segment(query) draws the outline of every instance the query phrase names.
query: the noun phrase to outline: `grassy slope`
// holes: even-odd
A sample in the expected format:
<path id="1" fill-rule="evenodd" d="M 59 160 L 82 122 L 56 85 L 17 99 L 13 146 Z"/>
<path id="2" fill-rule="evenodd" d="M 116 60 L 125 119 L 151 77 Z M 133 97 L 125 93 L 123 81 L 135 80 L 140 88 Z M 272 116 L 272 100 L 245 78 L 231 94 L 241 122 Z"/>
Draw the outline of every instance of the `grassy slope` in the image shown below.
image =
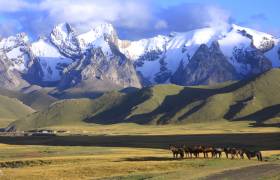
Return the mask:
<path id="1" fill-rule="evenodd" d="M 43 111 L 41 111 L 31 114 L 12 123 L 17 125 L 17 129 L 30 129 L 48 126 L 63 125 L 72 125 L 81 124 L 89 117 L 93 114 L 103 110 L 103 108 L 108 108 L 123 95 L 117 92 L 111 92 L 113 93 L 106 94 L 99 98 L 94 100 L 90 99 L 70 99 L 58 101 L 54 103 L 48 108 Z"/>
<path id="2" fill-rule="evenodd" d="M 135 122 L 141 124 L 176 124 L 196 122 L 216 122 L 219 120 L 252 120 L 258 122 L 254 125 L 262 125 L 267 122 L 274 123 L 274 125 L 279 125 L 279 118 L 274 118 L 279 116 L 280 95 L 278 91 L 280 88 L 280 69 L 274 69 L 264 74 L 252 79 L 238 82 L 221 84 L 216 86 L 209 87 L 205 86 L 191 87 L 185 87 L 173 85 L 160 85 L 143 89 L 126 95 L 121 93 L 114 92 L 106 94 L 94 100 L 87 99 L 69 100 L 64 100 L 54 104 L 43 111 L 23 119 L 15 122 L 19 129 L 44 127 L 45 126 L 51 126 L 68 125 L 89 122 L 101 124 L 109 124 L 123 122 Z"/>
<path id="3" fill-rule="evenodd" d="M 4 126 L 15 119 L 23 117 L 30 113 L 32 113 L 34 110 L 31 108 L 25 105 L 21 102 L 19 100 L 15 99 L 0 95 L 0 114 L 1 120 L 0 121 L 1 126 Z"/>
<path id="4" fill-rule="evenodd" d="M 32 109 L 37 110 L 42 110 L 46 108 L 52 103 L 56 101 L 57 99 L 49 95 L 43 90 L 35 90 L 31 92 L 27 93 L 20 93 L 20 92 L 3 89 L 0 88 L 0 95 L 6 96 L 11 98 L 15 98 L 22 102 L 26 105 L 31 107 Z"/>

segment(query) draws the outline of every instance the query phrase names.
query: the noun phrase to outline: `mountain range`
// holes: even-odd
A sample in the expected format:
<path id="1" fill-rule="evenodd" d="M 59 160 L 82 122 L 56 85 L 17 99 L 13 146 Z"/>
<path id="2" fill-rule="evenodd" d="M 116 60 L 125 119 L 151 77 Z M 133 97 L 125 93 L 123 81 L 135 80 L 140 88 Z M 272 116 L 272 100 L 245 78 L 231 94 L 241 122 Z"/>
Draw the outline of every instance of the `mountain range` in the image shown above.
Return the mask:
<path id="1" fill-rule="evenodd" d="M 43 87 L 54 87 L 58 92 L 73 88 L 86 90 L 101 91 L 131 87 L 139 88 L 159 84 L 194 85 L 209 85 L 224 82 L 245 79 L 260 74 L 280 65 L 280 40 L 272 35 L 233 24 L 226 28 L 219 28 L 207 27 L 186 32 L 173 32 L 168 35 L 159 35 L 151 38 L 134 41 L 119 39 L 116 31 L 112 25 L 107 23 L 100 23 L 87 32 L 80 34 L 68 23 L 64 23 L 56 25 L 48 36 L 42 37 L 35 41 L 31 41 L 29 37 L 24 33 L 0 39 L 0 86 L 7 89 L 20 90 L 36 85 Z"/>

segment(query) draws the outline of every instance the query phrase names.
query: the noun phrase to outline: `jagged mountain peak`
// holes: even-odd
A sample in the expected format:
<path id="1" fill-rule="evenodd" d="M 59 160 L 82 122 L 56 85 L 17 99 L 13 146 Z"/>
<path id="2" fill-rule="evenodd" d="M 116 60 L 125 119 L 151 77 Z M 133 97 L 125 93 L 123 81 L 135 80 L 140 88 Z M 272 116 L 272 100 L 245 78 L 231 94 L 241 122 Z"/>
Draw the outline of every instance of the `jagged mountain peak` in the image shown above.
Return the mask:
<path id="1" fill-rule="evenodd" d="M 76 33 L 69 23 L 62 23 L 56 26 L 55 26 L 50 35 L 50 37 L 51 43 L 55 45 L 63 55 L 69 58 L 78 59 L 81 57 L 81 51 L 78 39 Z"/>
<path id="2" fill-rule="evenodd" d="M 252 46 L 264 52 L 266 52 L 272 49 L 278 42 L 277 38 L 269 34 L 251 29 L 249 28 L 243 27 L 233 24 L 232 25 L 232 30 L 237 32 L 248 38 L 252 40 Z"/>
<path id="3" fill-rule="evenodd" d="M 43 82 L 60 82 L 62 77 L 68 72 L 77 72 L 76 64 L 86 59 L 91 61 L 102 60 L 100 66 L 105 67 L 112 70 L 103 72 L 103 76 L 110 77 L 109 79 L 116 81 L 115 77 L 120 77 L 120 82 L 126 78 L 122 74 L 115 75 L 109 74 L 115 72 L 134 75 L 133 81 L 137 83 L 135 73 L 129 73 L 129 68 L 133 68 L 132 72 L 136 70 L 140 80 L 145 85 L 164 83 L 172 83 L 173 76 L 182 76 L 178 72 L 187 71 L 186 75 L 193 71 L 190 69 L 185 69 L 198 51 L 202 57 L 207 57 L 212 64 L 204 61 L 198 67 L 196 71 L 207 76 L 207 70 L 201 66 L 204 64 L 213 69 L 218 66 L 220 71 L 214 71 L 218 74 L 221 73 L 227 78 L 218 78 L 215 74 L 211 80 L 217 80 L 220 82 L 227 79 L 232 79 L 241 75 L 245 77 L 250 74 L 257 74 L 271 68 L 280 66 L 280 55 L 279 40 L 271 35 L 248 28 L 239 26 L 234 24 L 223 29 L 212 27 L 206 27 L 184 32 L 174 32 L 169 35 L 160 35 L 145 39 L 135 41 L 118 39 L 117 33 L 112 24 L 103 22 L 96 24 L 85 33 L 78 34 L 76 30 L 68 23 L 62 23 L 55 26 L 49 35 L 32 43 L 28 41 L 28 37 L 23 34 L 6 38 L 0 39 L 0 54 L 8 63 L 9 69 L 14 69 L 19 71 L 25 75 L 26 69 L 30 78 L 36 77 L 36 81 L 39 85 Z M 78 72 L 77 76 L 81 76 L 91 79 L 91 75 L 97 72 L 91 70 L 86 66 L 87 71 L 82 71 L 83 75 Z M 97 49 L 102 52 L 102 57 L 98 58 L 94 58 L 98 53 L 89 58 L 86 57 L 89 52 L 93 52 Z M 119 66 L 113 62 L 125 62 L 121 60 L 125 58 L 127 62 L 126 66 Z M 226 66 L 226 68 L 219 66 L 217 62 Z M 91 65 L 91 68 L 99 68 L 99 66 Z M 119 68 L 126 68 L 126 70 L 116 70 Z M 193 80 L 191 84 L 197 84 Z M 181 82 L 181 84 L 190 84 L 188 83 Z M 125 82 L 131 81 L 127 78 Z M 236 71 L 232 70 L 232 65 Z M 231 71 L 226 74 L 226 70 Z M 138 84 L 131 82 L 130 84 Z"/>
<path id="4" fill-rule="evenodd" d="M 67 34 L 69 34 L 75 32 L 75 31 L 69 23 L 65 22 L 61 23 L 55 26 L 54 27 L 52 31 L 53 34 L 58 34 L 58 33 L 62 35 L 67 36 Z"/>
<path id="5" fill-rule="evenodd" d="M 104 22 L 98 23 L 90 30 L 93 31 L 98 35 L 100 36 L 106 34 L 110 35 L 116 33 L 116 31 L 113 25 L 109 23 Z"/>
<path id="6" fill-rule="evenodd" d="M 104 51 L 109 53 L 108 46 L 109 43 L 117 44 L 118 43 L 118 39 L 116 31 L 113 26 L 112 24 L 106 23 L 97 23 L 92 29 L 87 32 L 81 34 L 77 36 L 81 49 L 84 51 L 93 47 L 101 47 Z M 108 47 L 103 47 L 106 46 Z"/>
<path id="7" fill-rule="evenodd" d="M 8 50 L 12 48 L 17 47 L 29 42 L 29 39 L 26 33 L 19 33 L 14 36 L 10 36 L 6 38 L 1 38 L 0 41 L 0 51 L 1 49 L 4 50 Z"/>

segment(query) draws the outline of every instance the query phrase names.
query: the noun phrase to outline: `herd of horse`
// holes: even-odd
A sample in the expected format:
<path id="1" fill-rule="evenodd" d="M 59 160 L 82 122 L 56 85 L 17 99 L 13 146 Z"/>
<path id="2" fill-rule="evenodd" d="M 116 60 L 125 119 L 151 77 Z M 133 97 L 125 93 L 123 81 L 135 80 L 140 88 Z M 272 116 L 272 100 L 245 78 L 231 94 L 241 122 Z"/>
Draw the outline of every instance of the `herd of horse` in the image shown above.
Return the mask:
<path id="1" fill-rule="evenodd" d="M 170 145 L 169 148 L 172 152 L 174 160 L 175 159 L 179 158 L 183 159 L 184 157 L 189 158 L 199 158 L 200 154 L 203 154 L 204 159 L 205 158 L 209 158 L 209 153 L 212 159 L 213 158 L 221 158 L 223 153 L 225 154 L 227 159 L 229 158 L 233 159 L 237 158 L 244 159 L 245 155 L 250 161 L 250 159 L 255 157 L 260 161 L 262 161 L 262 155 L 260 151 L 251 151 L 246 149 L 234 148 L 227 147 L 225 148 L 206 146 L 199 145 L 191 147 L 186 146 L 182 146 Z"/>

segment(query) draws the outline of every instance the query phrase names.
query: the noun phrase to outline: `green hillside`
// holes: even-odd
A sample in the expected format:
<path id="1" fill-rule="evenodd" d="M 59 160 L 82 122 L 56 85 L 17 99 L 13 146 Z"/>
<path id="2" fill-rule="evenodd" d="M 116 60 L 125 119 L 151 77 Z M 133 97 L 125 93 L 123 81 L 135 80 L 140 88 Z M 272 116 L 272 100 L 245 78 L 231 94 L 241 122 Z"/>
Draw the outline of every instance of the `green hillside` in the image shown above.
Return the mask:
<path id="1" fill-rule="evenodd" d="M 159 85 L 142 89 L 128 94 L 117 92 L 113 92 L 105 94 L 98 98 L 93 100 L 89 99 L 83 99 L 63 100 L 53 104 L 45 110 L 24 118 L 13 123 L 20 129 L 37 128 L 47 126 L 83 123 L 87 123 L 110 124 L 124 122 L 134 122 L 140 124 L 170 124 L 210 122 L 222 120 L 238 121 L 239 120 L 251 120 L 256 125 L 271 125 L 278 126 L 280 122 L 277 118 L 280 113 L 280 95 L 278 92 L 280 88 L 280 69 L 274 69 L 252 79 L 235 82 L 221 84 L 209 87 L 205 86 L 189 87 L 185 87 L 173 85 Z"/>
<path id="2" fill-rule="evenodd" d="M 0 95 L 0 121 L 1 126 L 4 125 L 2 121 L 3 121 L 8 124 L 8 120 L 12 120 L 26 116 L 26 115 L 31 113 L 35 111 L 31 108 L 25 105 L 20 101 L 16 99 Z"/>
<path id="3" fill-rule="evenodd" d="M 38 111 L 42 110 L 46 108 L 51 104 L 56 101 L 57 101 L 57 99 L 49 95 L 48 94 L 46 91 L 42 90 L 36 90 L 26 93 L 22 93 L 17 91 L 13 91 L 5 89 L 0 89 L 0 95 L 6 96 L 11 98 L 15 98 L 22 102 L 26 105 L 31 107 L 33 109 Z"/>
<path id="4" fill-rule="evenodd" d="M 31 129 L 48 126 L 59 125 L 73 125 L 82 123 L 88 118 L 95 114 L 99 113 L 99 112 L 104 110 L 104 108 L 110 108 L 117 100 L 122 98 L 122 94 L 115 92 L 105 94 L 101 97 L 95 100 L 83 98 L 81 99 L 70 99 L 58 101 L 50 105 L 50 107 L 45 109 L 44 111 L 40 111 L 29 115 L 14 122 L 12 125 L 15 124 L 17 127 L 17 129 Z"/>

